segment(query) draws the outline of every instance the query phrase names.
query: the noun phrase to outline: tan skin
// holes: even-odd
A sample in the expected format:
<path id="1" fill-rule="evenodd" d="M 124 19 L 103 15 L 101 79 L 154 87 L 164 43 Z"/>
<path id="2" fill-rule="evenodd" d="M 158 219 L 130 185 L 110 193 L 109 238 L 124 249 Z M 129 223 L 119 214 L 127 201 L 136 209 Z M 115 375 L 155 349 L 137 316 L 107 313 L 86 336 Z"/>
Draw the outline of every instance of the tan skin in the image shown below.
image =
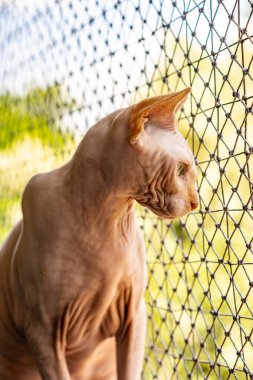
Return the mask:
<path id="1" fill-rule="evenodd" d="M 145 247 L 134 215 L 134 199 L 162 217 L 173 218 L 183 215 L 197 207 L 196 172 L 192 154 L 177 128 L 176 113 L 186 99 L 189 89 L 181 92 L 146 100 L 134 106 L 114 112 L 103 119 L 88 131 L 70 162 L 58 169 L 51 172 L 37 175 L 30 180 L 24 192 L 22 202 L 23 220 L 18 223 L 2 247 L 0 257 L 0 376 L 1 380 L 123 380 L 140 380 L 144 348 L 146 317 L 143 297 L 146 281 Z"/>

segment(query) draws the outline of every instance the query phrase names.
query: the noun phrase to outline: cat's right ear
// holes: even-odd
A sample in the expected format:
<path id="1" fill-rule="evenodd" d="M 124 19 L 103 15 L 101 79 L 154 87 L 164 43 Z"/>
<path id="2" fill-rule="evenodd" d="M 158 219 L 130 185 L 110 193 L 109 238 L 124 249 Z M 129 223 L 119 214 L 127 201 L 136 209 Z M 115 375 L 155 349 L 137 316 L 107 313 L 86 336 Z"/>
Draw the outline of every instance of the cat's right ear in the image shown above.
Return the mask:
<path id="1" fill-rule="evenodd" d="M 181 91 L 169 94 L 154 97 L 143 100 L 131 107 L 130 122 L 130 143 L 135 144 L 141 134 L 144 130 L 145 123 L 149 121 L 154 123 L 165 129 L 175 129 L 175 124 L 176 114 L 179 109 L 181 109 L 189 94 L 192 88 L 187 88 Z"/>

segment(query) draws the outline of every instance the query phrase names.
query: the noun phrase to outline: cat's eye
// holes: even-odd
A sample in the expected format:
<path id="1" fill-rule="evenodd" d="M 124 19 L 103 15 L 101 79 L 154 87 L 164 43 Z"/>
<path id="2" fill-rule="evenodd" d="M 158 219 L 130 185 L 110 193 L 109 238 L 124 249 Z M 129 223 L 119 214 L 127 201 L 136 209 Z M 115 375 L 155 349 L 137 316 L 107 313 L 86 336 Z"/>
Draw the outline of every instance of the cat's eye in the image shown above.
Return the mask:
<path id="1" fill-rule="evenodd" d="M 177 169 L 177 174 L 179 177 L 184 175 L 186 171 L 186 164 L 185 164 L 181 162 L 179 164 L 178 162 Z"/>

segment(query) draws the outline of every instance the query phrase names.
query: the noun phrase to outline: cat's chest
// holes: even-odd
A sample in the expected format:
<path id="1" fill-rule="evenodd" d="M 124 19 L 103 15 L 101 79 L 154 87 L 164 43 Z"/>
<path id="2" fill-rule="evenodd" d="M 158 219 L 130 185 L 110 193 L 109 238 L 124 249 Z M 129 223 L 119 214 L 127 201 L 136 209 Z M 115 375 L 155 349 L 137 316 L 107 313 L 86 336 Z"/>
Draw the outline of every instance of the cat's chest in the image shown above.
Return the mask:
<path id="1" fill-rule="evenodd" d="M 93 351 L 100 342 L 107 338 L 123 333 L 130 315 L 134 313 L 135 304 L 138 293 L 138 284 L 133 284 L 131 278 L 126 278 L 117 283 L 101 283 L 96 290 L 86 289 L 77 297 L 70 302 L 67 308 L 63 319 L 61 335 L 66 345 L 66 351 L 67 355 L 81 355 Z"/>
<path id="2" fill-rule="evenodd" d="M 63 322 L 67 353 L 82 356 L 92 352 L 99 343 L 105 339 L 114 336 L 122 336 L 127 328 L 129 321 L 133 319 L 143 295 L 146 283 L 146 269 L 144 249 L 140 246 L 136 246 L 134 252 L 130 253 L 119 250 L 114 257 L 112 252 L 106 251 L 106 255 L 102 261 L 102 265 L 93 263 L 91 268 L 87 268 L 87 276 L 79 288 L 79 292 L 68 304 Z M 117 257 L 121 255 L 126 255 L 122 257 Z"/>

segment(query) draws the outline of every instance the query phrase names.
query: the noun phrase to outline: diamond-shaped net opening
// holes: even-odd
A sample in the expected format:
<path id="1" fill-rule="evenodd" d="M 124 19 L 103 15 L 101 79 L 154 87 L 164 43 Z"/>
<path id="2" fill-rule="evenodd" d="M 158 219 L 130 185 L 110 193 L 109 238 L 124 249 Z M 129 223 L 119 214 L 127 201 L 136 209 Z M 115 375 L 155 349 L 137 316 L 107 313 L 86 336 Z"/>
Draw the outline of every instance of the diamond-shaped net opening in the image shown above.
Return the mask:
<path id="1" fill-rule="evenodd" d="M 253 380 L 253 214 L 252 210 L 253 144 L 253 41 L 253 5 L 251 0 L 170 0 L 66 1 L 1 1 L 0 6 L 0 204 L 0 240 L 4 238 L 10 228 L 20 216 L 19 201 L 23 187 L 33 173 L 54 168 L 68 158 L 87 128 L 100 118 L 112 111 L 148 96 L 157 95 L 191 86 L 193 94 L 181 114 L 180 129 L 188 140 L 195 156 L 199 174 L 200 208 L 186 217 L 168 224 L 145 210 L 137 208 L 139 220 L 146 239 L 149 277 L 146 295 L 148 325 L 143 379 L 228 379 Z"/>

